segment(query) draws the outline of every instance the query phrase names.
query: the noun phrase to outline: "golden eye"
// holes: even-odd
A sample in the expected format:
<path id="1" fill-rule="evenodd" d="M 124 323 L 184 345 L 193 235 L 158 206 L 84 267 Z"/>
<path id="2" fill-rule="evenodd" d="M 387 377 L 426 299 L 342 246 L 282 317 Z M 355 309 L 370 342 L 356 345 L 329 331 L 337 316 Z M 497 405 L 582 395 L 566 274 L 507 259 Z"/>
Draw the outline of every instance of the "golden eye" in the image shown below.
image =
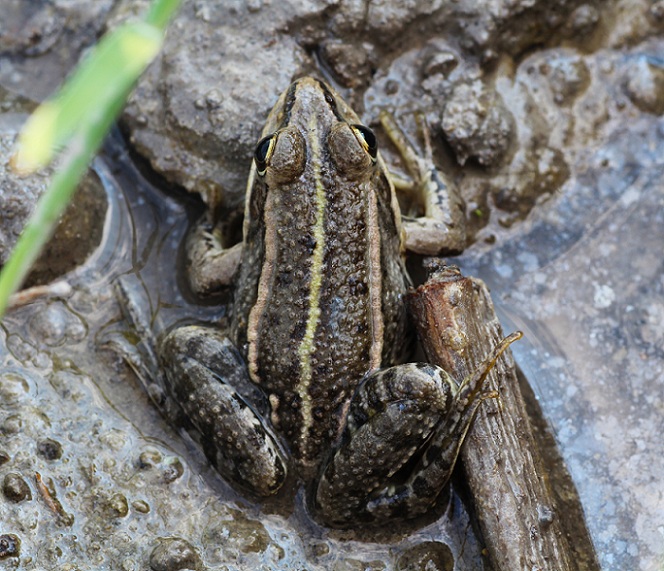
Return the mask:
<path id="1" fill-rule="evenodd" d="M 267 167 L 267 164 L 273 152 L 276 138 L 274 134 L 272 134 L 261 139 L 257 144 L 254 154 L 254 159 L 256 164 L 258 175 L 264 175 Z"/>
<path id="2" fill-rule="evenodd" d="M 351 126 L 353 131 L 367 153 L 368 153 L 374 161 L 377 155 L 377 143 L 376 138 L 372 130 L 365 126 L 356 124 Z"/>

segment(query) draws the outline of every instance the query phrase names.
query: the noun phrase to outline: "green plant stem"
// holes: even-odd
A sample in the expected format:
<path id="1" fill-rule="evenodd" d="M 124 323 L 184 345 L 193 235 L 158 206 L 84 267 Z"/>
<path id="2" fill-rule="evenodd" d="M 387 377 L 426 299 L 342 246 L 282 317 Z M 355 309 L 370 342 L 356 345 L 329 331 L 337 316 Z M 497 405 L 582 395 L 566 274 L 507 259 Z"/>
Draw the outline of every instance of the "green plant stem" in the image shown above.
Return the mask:
<path id="1" fill-rule="evenodd" d="M 96 126 L 88 132 L 88 136 L 80 141 L 77 152 L 67 153 L 63 163 L 54 176 L 48 190 L 39 200 L 31 217 L 18 240 L 10 258 L 0 273 L 0 316 L 4 314 L 10 295 L 17 291 L 26 277 L 44 245 L 50 238 L 59 218 L 69 202 L 89 164 L 99 149 L 107 133 L 124 105 L 124 97 L 114 103 L 114 107 L 109 107 L 109 112 L 104 115 Z"/>
<path id="2" fill-rule="evenodd" d="M 37 109 L 22 131 L 19 151 L 15 157 L 17 168 L 29 172 L 51 161 L 55 150 L 64 145 L 63 162 L 54 176 L 49 187 L 39 200 L 10 257 L 0 273 L 0 319 L 6 310 L 11 295 L 18 290 L 47 240 L 52 236 L 56 223 L 69 202 L 89 163 L 96 154 L 113 123 L 119 115 L 135 82 L 160 49 L 166 27 L 179 5 L 180 0 L 155 0 L 143 21 L 126 23 L 102 38 L 97 46 L 79 65 L 56 95 Z"/>

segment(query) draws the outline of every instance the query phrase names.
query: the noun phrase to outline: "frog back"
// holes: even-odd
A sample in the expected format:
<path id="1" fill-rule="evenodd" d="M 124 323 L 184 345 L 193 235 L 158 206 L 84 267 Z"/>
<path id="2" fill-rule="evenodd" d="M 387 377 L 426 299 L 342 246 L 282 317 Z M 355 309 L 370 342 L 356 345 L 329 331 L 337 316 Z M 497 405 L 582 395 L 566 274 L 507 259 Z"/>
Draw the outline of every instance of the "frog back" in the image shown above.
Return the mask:
<path id="1" fill-rule="evenodd" d="M 358 119 L 346 107 L 329 110 L 329 95 L 318 108 L 314 103 L 319 90 L 312 94 L 305 92 L 307 111 L 292 108 L 287 126 L 272 125 L 279 134 L 270 158 L 273 165 L 290 168 L 288 176 L 270 171 L 268 166 L 261 175 L 259 162 L 253 166 L 245 214 L 245 241 L 235 301 L 232 334 L 240 350 L 245 354 L 252 380 L 264 389 L 271 403 L 273 425 L 286 437 L 297 460 L 314 465 L 324 450 L 338 437 L 349 399 L 366 373 L 399 360 L 411 347 L 402 297 L 409 283 L 402 260 L 400 216 L 394 193 L 379 156 L 368 156 L 350 122 Z"/>

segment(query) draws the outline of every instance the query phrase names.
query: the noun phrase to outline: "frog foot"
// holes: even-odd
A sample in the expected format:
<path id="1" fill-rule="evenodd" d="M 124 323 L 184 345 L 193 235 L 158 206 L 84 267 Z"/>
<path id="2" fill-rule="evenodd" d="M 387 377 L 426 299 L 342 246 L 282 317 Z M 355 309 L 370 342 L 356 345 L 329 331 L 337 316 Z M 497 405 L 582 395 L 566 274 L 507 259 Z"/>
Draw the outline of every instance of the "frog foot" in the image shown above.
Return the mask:
<path id="1" fill-rule="evenodd" d="M 149 311 L 151 304 L 145 286 L 136 275 L 130 274 L 119 277 L 115 284 L 115 294 L 127 324 L 121 331 L 110 331 L 101 341 L 102 345 L 119 355 L 133 371 L 151 400 L 164 416 L 173 423 L 178 422 L 178 414 L 167 396 L 165 378 L 160 366 L 157 351 L 157 342 L 152 329 L 152 316 Z"/>
<path id="2" fill-rule="evenodd" d="M 391 179 L 399 192 L 409 198 L 409 202 L 419 207 L 419 214 L 415 217 L 409 212 L 403 212 L 402 220 L 405 233 L 405 246 L 408 251 L 428 256 L 449 255 L 459 254 L 465 249 L 467 240 L 466 232 L 465 203 L 457 187 L 450 176 L 435 167 L 430 141 L 429 130 L 422 115 L 416 116 L 424 145 L 424 156 L 419 155 L 393 116 L 388 111 L 382 111 L 379 116 L 382 127 L 401 157 L 410 178 L 401 178 L 391 173 Z"/>

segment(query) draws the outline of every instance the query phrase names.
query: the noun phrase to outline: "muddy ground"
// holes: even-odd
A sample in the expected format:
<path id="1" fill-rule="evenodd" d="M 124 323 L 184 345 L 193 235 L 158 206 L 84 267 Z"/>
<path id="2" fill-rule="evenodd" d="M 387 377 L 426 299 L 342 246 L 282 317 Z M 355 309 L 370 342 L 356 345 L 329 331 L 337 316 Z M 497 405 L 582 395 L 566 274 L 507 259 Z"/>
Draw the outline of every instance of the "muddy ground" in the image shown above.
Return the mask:
<path id="1" fill-rule="evenodd" d="M 401 166 L 376 124 L 380 110 L 390 109 L 416 145 L 422 145 L 414 117 L 423 112 L 431 132 L 435 163 L 453 178 L 465 200 L 468 247 L 454 262 L 488 283 L 506 330 L 522 329 L 527 337 L 513 349 L 576 485 L 601 569 L 656 570 L 664 566 L 664 447 L 663 330 L 664 164 L 664 1 L 493 0 L 444 2 L 219 2 L 187 1 L 170 29 L 163 53 L 142 79 L 104 153 L 93 164 L 94 207 L 80 201 L 44 260 L 45 272 L 72 252 L 73 263 L 59 268 L 74 289 L 69 296 L 42 299 L 8 314 L 0 324 L 0 536 L 0 561 L 6 569 L 402 569 L 489 569 L 461 498 L 454 493 L 437 518 L 387 534 L 333 533 L 312 523 L 302 506 L 300 489 L 280 501 L 258 505 L 235 493 L 215 474 L 193 442 L 158 415 L 130 370 L 109 346 L 127 331 L 112 285 L 120 275 L 142 292 L 158 330 L 181 320 L 224 321 L 225 308 L 196 303 L 182 279 L 180 244 L 188 224 L 209 206 L 218 218 L 234 218 L 262 123 L 278 95 L 294 77 L 313 73 L 335 84 L 379 136 L 388 161 L 396 172 Z M 19 182 L 6 167 L 16 130 L 37 101 L 49 94 L 98 34 L 144 8 L 146 2 L 8 1 L 0 30 L 0 258 L 3 262 L 50 174 Z"/>

